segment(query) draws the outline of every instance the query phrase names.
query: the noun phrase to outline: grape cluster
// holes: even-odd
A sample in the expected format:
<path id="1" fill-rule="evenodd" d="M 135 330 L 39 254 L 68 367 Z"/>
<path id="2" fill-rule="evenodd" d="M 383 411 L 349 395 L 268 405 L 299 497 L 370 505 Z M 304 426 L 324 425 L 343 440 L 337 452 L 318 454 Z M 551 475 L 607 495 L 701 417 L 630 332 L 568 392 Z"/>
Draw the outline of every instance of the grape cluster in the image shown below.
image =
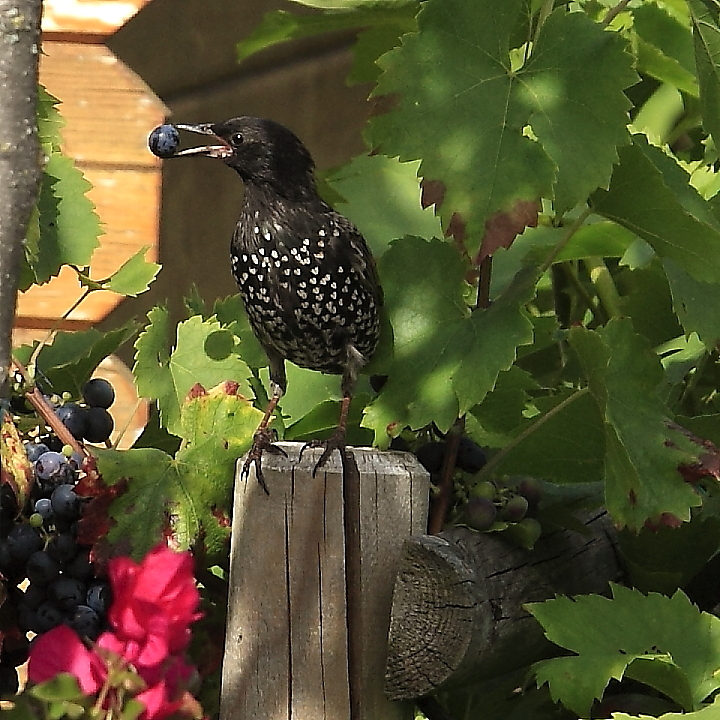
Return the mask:
<path id="1" fill-rule="evenodd" d="M 56 408 L 56 414 L 74 437 L 80 441 L 87 441 L 93 443 L 102 443 L 108 440 L 114 428 L 114 421 L 108 410 L 114 401 L 115 395 L 113 387 L 107 380 L 100 378 L 94 378 L 84 385 L 82 392 L 84 403 L 67 402 Z"/>
<path id="2" fill-rule="evenodd" d="M 24 449 L 34 474 L 29 496 L 22 507 L 18 507 L 18 499 L 8 484 L 0 485 L 0 572 L 8 593 L 3 608 L 2 645 L 0 651 L 0 696 L 17 692 L 17 667 L 26 661 L 28 649 L 27 633 L 39 635 L 62 623 L 66 624 L 87 640 L 94 640 L 104 628 L 111 599 L 108 583 L 97 575 L 90 556 L 90 548 L 78 543 L 78 526 L 86 499 L 76 492 L 77 484 L 83 476 L 83 457 L 68 446 L 62 446 L 53 434 L 35 432 L 25 434 Z M 83 387 L 84 404 L 66 403 L 56 411 L 73 435 L 78 438 L 106 440 L 110 433 L 105 419 L 102 434 L 92 418 L 106 412 L 114 398 L 114 390 L 106 380 L 94 379 Z M 85 414 L 82 432 L 71 426 L 79 411 Z M 64 416 L 60 411 L 69 407 L 77 408 Z"/>
<path id="3" fill-rule="evenodd" d="M 535 517 L 542 494 L 542 487 L 538 480 L 530 476 L 508 479 L 507 484 L 500 485 L 489 481 L 480 481 L 471 488 L 468 500 L 462 512 L 462 519 L 466 525 L 479 531 L 487 531 L 494 528 L 503 528 L 499 523 L 516 524 L 530 535 L 539 535 L 540 527 Z"/>

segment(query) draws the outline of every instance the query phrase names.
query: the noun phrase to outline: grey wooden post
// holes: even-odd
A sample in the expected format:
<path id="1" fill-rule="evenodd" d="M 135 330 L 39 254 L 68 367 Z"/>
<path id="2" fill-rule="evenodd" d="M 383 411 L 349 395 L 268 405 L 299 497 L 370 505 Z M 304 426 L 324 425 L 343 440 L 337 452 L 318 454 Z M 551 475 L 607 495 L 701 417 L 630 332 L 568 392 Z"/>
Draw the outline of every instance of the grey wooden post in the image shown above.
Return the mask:
<path id="1" fill-rule="evenodd" d="M 229 608 L 221 700 L 221 720 L 411 720 L 413 705 L 387 700 L 383 689 L 392 591 L 405 539 L 426 529 L 429 477 L 411 454 L 351 447 L 344 477 L 337 451 L 313 479 L 312 470 L 320 450 L 308 449 L 299 462 L 300 443 L 279 443 L 289 457 L 265 454 L 262 468 L 271 495 L 265 495 L 251 471 L 248 481 L 236 480 L 231 552 Z"/>

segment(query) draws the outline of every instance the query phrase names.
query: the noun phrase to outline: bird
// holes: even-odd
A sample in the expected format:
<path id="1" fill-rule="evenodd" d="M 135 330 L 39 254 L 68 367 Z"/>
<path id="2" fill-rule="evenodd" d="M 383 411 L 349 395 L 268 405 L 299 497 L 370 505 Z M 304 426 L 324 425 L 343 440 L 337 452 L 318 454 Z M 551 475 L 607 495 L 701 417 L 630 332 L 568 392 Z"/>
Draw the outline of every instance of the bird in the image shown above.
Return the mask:
<path id="1" fill-rule="evenodd" d="M 244 185 L 242 207 L 230 244 L 231 268 L 252 329 L 269 359 L 270 398 L 240 475 L 247 479 L 252 465 L 261 488 L 270 494 L 262 472 L 262 452 L 283 453 L 274 443 L 270 425 L 277 405 L 287 388 L 285 361 L 323 373 L 340 375 L 342 396 L 338 426 L 329 439 L 312 441 L 303 446 L 324 448 L 313 469 L 313 477 L 337 448 L 344 460 L 348 411 L 359 371 L 369 362 L 379 345 L 383 296 L 375 261 L 361 232 L 344 216 L 333 209 L 318 193 L 312 156 L 301 140 L 288 128 L 267 118 L 243 116 L 217 123 L 175 124 L 175 128 L 212 137 L 211 144 L 175 151 L 173 157 L 202 156 L 219 159 L 238 173 Z"/>

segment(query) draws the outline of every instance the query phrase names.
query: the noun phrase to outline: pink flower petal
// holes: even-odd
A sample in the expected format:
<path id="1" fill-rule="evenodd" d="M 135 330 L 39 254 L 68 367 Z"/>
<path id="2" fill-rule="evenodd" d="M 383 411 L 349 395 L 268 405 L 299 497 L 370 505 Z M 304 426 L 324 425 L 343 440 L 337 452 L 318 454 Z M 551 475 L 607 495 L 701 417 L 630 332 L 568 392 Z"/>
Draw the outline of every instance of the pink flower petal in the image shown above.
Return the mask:
<path id="1" fill-rule="evenodd" d="M 32 682 L 39 683 L 50 679 L 63 672 L 73 674 L 77 679 L 81 689 L 86 695 L 93 695 L 102 687 L 107 675 L 106 667 L 100 657 L 86 648 L 75 632 L 66 626 L 61 625 L 44 634 L 35 640 L 31 648 L 28 669 L 28 677 Z"/>

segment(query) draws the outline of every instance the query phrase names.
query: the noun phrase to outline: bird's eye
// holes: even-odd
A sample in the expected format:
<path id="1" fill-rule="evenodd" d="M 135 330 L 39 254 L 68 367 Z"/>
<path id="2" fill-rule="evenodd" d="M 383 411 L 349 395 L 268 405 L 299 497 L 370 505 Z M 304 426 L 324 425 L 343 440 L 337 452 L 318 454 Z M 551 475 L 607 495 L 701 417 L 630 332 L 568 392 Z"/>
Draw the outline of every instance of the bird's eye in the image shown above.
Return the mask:
<path id="1" fill-rule="evenodd" d="M 230 138 L 230 142 L 233 147 L 238 147 L 243 143 L 244 139 L 242 133 L 233 133 Z"/>

